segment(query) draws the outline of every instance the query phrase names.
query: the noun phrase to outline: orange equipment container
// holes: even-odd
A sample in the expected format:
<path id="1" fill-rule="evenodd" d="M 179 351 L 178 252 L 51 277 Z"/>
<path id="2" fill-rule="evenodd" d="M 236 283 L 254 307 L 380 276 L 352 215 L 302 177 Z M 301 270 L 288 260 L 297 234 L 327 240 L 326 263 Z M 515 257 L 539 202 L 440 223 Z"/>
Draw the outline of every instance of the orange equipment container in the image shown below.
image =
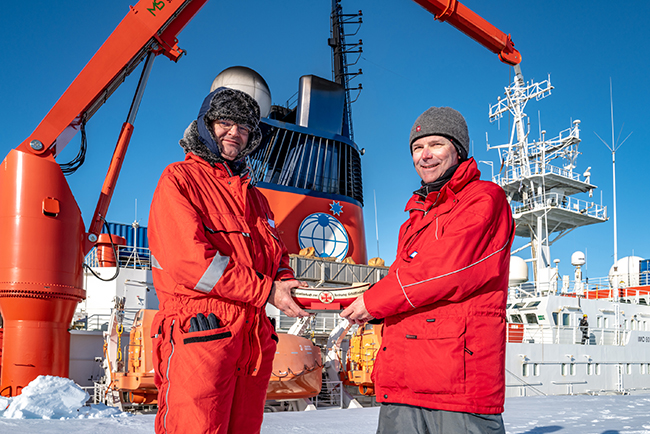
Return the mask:
<path id="1" fill-rule="evenodd" d="M 126 246 L 126 239 L 120 236 L 104 234 L 100 234 L 96 245 L 97 259 L 100 267 L 117 267 L 118 260 L 115 256 L 115 252 L 112 250 L 114 245 L 116 250 L 118 246 Z"/>
<path id="2" fill-rule="evenodd" d="M 51 156 L 45 158 L 13 149 L 4 161 L 0 173 L 0 201 L 3 205 L 0 215 L 0 239 L 5 246 L 0 251 L 0 309 L 4 322 L 3 354 L 0 393 L 4 396 L 14 396 L 38 375 L 68 376 L 70 336 L 68 330 L 77 303 L 85 297 L 82 278 L 84 226 L 79 209 L 58 164 Z"/>

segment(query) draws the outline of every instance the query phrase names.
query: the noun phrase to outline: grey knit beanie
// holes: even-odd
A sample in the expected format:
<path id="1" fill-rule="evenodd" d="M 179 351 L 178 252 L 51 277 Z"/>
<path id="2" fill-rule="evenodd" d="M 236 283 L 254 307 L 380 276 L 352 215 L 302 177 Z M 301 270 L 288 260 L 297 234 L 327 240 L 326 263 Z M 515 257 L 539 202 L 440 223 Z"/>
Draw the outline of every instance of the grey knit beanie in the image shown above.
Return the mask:
<path id="1" fill-rule="evenodd" d="M 448 107 L 431 107 L 419 116 L 412 127 L 410 134 L 409 146 L 411 149 L 413 142 L 423 137 L 434 135 L 438 135 L 443 136 L 451 140 L 455 147 L 462 162 L 467 159 L 469 151 L 469 139 L 468 128 L 465 119 L 459 112 L 452 108 Z"/>

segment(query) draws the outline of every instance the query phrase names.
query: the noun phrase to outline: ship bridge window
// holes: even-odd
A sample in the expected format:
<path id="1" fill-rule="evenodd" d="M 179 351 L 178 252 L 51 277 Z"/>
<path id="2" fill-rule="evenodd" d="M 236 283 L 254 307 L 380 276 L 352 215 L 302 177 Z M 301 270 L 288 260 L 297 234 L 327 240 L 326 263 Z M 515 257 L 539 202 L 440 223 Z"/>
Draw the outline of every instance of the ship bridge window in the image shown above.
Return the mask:
<path id="1" fill-rule="evenodd" d="M 517 314 L 513 314 L 512 316 L 511 314 L 511 322 L 514 323 L 523 323 L 521 315 Z"/>
<path id="2" fill-rule="evenodd" d="M 507 303 L 506 305 L 506 309 L 509 309 L 512 304 L 511 303 Z"/>
<path id="3" fill-rule="evenodd" d="M 516 303 L 511 307 L 514 309 L 518 309 L 522 308 L 525 304 L 526 303 L 521 302 L 520 303 Z"/>
<path id="4" fill-rule="evenodd" d="M 340 194 L 356 200 L 363 205 L 363 192 L 360 155 L 355 145 L 341 140 L 316 136 L 305 132 L 293 131 L 275 124 L 275 120 L 266 120 L 262 121 L 271 131 L 265 134 L 259 147 L 249 157 L 252 176 L 255 181 L 262 182 L 332 194 Z"/>
<path id="5" fill-rule="evenodd" d="M 645 298 L 641 297 L 639 298 L 639 302 L 638 304 L 642 305 L 646 305 L 648 304 Z"/>
<path id="6" fill-rule="evenodd" d="M 529 324 L 538 324 L 537 315 L 534 313 L 529 313 L 525 315 L 526 321 Z"/>
<path id="7" fill-rule="evenodd" d="M 530 308 L 537 307 L 540 303 L 540 301 L 535 301 L 528 303 L 526 306 L 526 308 Z"/>

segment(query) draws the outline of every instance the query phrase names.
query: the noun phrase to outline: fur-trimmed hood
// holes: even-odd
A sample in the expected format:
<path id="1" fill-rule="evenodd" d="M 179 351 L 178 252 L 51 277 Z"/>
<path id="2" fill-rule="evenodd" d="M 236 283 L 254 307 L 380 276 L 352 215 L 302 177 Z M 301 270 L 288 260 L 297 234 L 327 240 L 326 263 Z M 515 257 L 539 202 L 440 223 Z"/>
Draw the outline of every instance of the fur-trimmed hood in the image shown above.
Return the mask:
<path id="1" fill-rule="evenodd" d="M 179 144 L 183 149 L 186 154 L 190 152 L 206 161 L 213 166 L 219 163 L 227 163 L 233 172 L 241 174 L 245 170 L 246 166 L 245 162 L 239 159 L 236 161 L 227 161 L 220 155 L 215 154 L 208 148 L 204 142 L 200 140 L 197 126 L 197 122 L 195 119 L 186 129 L 183 137 L 179 142 Z"/>
<path id="2" fill-rule="evenodd" d="M 213 165 L 226 160 L 222 156 L 222 147 L 220 141 L 215 137 L 212 126 L 213 122 L 219 119 L 229 120 L 241 125 L 245 125 L 250 129 L 247 144 L 237 156 L 236 162 L 241 162 L 259 146 L 262 136 L 259 126 L 260 118 L 260 109 L 256 100 L 246 93 L 241 91 L 224 87 L 220 87 L 209 94 L 203 102 L 196 120 L 189 125 L 179 143 L 186 153 L 191 152 Z M 239 164 L 229 164 L 234 167 Z"/>

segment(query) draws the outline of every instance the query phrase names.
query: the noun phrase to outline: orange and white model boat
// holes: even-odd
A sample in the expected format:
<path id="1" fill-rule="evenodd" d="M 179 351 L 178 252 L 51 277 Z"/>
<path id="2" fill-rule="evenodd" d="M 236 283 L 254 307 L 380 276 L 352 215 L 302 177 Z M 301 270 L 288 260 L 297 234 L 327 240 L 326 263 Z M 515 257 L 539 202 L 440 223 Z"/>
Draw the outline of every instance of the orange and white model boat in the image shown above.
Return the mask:
<path id="1" fill-rule="evenodd" d="M 295 301 L 303 308 L 309 311 L 317 311 L 321 310 L 330 311 L 340 311 L 348 306 L 371 285 L 367 282 L 360 282 L 351 286 L 345 287 L 317 288 L 296 288 L 292 291 L 292 295 Z"/>

